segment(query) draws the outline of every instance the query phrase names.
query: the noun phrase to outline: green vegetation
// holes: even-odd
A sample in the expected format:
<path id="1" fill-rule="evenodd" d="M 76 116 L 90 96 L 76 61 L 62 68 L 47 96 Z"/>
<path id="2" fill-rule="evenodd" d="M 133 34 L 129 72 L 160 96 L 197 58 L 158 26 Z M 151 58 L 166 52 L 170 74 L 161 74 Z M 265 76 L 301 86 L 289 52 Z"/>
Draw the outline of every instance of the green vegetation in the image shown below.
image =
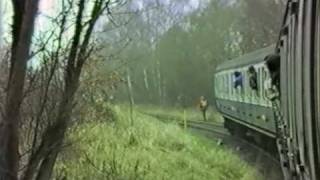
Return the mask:
<path id="1" fill-rule="evenodd" d="M 255 173 L 230 152 L 184 132 L 171 120 L 202 120 L 201 113 L 195 108 L 183 108 L 192 106 L 203 95 L 213 104 L 214 98 L 213 75 L 217 64 L 259 48 L 268 46 L 278 40 L 282 15 L 281 9 L 286 6 L 283 0 L 156 0 L 51 0 L 7 1 L 1 0 L 0 5 L 0 38 L 0 78 L 0 153 L 0 179 L 46 180 L 51 178 L 54 167 L 56 179 L 224 179 L 250 179 Z M 106 102 L 114 104 L 150 104 L 169 107 L 164 109 L 153 107 L 140 106 L 129 117 L 129 110 L 123 105 L 121 109 L 111 106 L 117 110 L 111 110 Z M 209 121 L 221 121 L 220 117 L 212 111 L 208 114 Z M 154 119 L 154 113 L 169 121 L 164 123 Z M 60 162 L 55 167 L 58 157 Z"/>
<path id="2" fill-rule="evenodd" d="M 137 111 L 147 114 L 151 115 L 155 115 L 164 118 L 168 118 L 169 120 L 173 120 L 182 121 L 186 119 L 186 120 L 199 121 L 203 121 L 203 118 L 199 108 L 195 107 L 181 108 L 183 107 L 173 107 L 168 106 L 159 108 L 159 106 L 151 105 L 145 105 L 141 106 L 141 105 L 137 107 Z M 222 122 L 223 120 L 221 116 L 215 111 L 210 108 L 209 108 L 207 112 L 208 121 L 218 122 Z"/>
<path id="3" fill-rule="evenodd" d="M 105 179 L 173 179 L 179 179 L 242 180 L 257 180 L 257 175 L 256 171 L 240 160 L 238 157 L 222 147 L 217 146 L 210 140 L 192 135 L 186 132 L 175 124 L 169 124 L 163 123 L 152 117 L 134 111 L 134 119 L 133 124 L 129 119 L 129 109 L 119 106 L 115 108 L 116 116 L 116 121 L 94 122 L 91 121 L 80 126 L 73 130 L 69 135 L 69 140 L 73 142 L 73 145 L 65 150 L 56 166 L 56 179 L 64 177 L 68 179 L 92 179 L 96 180 Z"/>

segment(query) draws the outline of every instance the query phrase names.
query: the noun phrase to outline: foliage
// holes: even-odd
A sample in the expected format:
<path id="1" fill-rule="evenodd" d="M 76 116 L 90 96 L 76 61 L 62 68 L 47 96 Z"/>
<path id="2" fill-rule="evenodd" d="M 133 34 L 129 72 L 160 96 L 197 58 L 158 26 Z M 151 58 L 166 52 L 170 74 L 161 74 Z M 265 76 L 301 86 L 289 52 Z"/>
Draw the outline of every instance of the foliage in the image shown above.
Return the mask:
<path id="1" fill-rule="evenodd" d="M 78 105 L 75 110 L 74 116 L 78 121 L 75 123 L 81 124 L 85 119 L 81 117 L 91 117 L 85 120 L 87 121 L 114 121 L 116 116 L 111 108 L 113 101 L 113 94 L 124 81 L 122 77 L 115 71 L 105 71 L 105 62 L 98 59 L 92 59 L 91 62 L 85 65 L 84 68 L 78 95 Z"/>
<path id="2" fill-rule="evenodd" d="M 217 146 L 209 140 L 194 136 L 187 133 L 174 124 L 164 124 L 149 116 L 147 116 L 135 111 L 134 116 L 135 121 L 132 127 L 128 117 L 128 108 L 116 106 L 115 110 L 118 117 L 116 122 L 111 123 L 107 122 L 101 123 L 93 122 L 82 125 L 72 131 L 69 135 L 69 140 L 74 142 L 73 146 L 64 152 L 59 162 L 56 167 L 56 178 L 60 177 L 64 177 L 68 179 L 93 179 L 97 180 L 102 179 L 217 179 L 226 180 L 257 179 L 257 173 L 228 150 Z"/>
<path id="3" fill-rule="evenodd" d="M 257 49 L 262 48 L 275 43 L 279 35 L 281 24 L 283 12 L 285 5 L 284 1 L 278 0 L 239 0 L 238 7 L 239 5 L 238 11 L 240 15 L 234 27 L 239 33 L 242 37 L 242 41 L 239 44 L 243 54 Z"/>
<path id="4" fill-rule="evenodd" d="M 221 0 L 201 0 L 199 7 L 191 7 L 191 0 L 175 1 L 155 1 L 149 0 L 131 1 L 95 0 L 91 2 L 84 0 L 63 0 L 56 3 L 54 10 L 56 14 L 45 18 L 48 23 L 43 31 L 32 27 L 32 23 L 25 23 L 27 15 L 30 14 L 30 22 L 46 13 L 36 16 L 37 4 L 16 1 L 15 14 L 13 18 L 12 44 L 7 46 L 9 53 L 0 52 L 0 75 L 0 110 L 3 116 L 0 123 L 9 125 L 5 121 L 16 122 L 14 126 L 2 126 L 0 142 L 12 144 L 9 149 L 4 146 L 4 154 L 12 154 L 13 160 L 8 157 L 6 164 L 14 164 L 14 169 L 22 168 L 20 175 L 23 179 L 49 179 L 56 158 L 62 147 L 65 135 L 71 123 L 79 124 L 70 136 L 70 140 L 84 139 L 87 144 L 79 144 L 76 153 L 63 157 L 67 159 L 77 155 L 82 162 L 73 159 L 69 162 L 59 163 L 60 173 L 65 165 L 67 175 L 77 179 L 76 173 L 85 178 L 127 178 L 131 179 L 169 177 L 201 178 L 199 167 L 203 167 L 206 162 L 195 156 L 211 159 L 202 154 L 211 153 L 210 146 L 204 152 L 196 148 L 194 138 L 186 135 L 175 126 L 162 124 L 147 116 L 139 114 L 135 115 L 136 122 L 130 127 L 123 109 L 115 114 L 110 105 L 104 102 L 113 103 L 114 95 L 119 100 L 128 100 L 128 95 L 133 93 L 136 103 L 192 106 L 199 95 L 205 95 L 209 99 L 213 99 L 212 86 L 214 68 L 218 63 L 272 43 L 276 40 L 280 18 L 279 0 L 238 0 L 227 3 Z M 158 110 L 180 118 L 184 116 L 182 109 Z M 136 2 L 145 4 L 143 8 L 137 10 Z M 35 29 L 34 41 L 30 42 L 32 29 Z M 140 159 L 132 151 L 146 155 Z M 188 117 L 199 113 L 188 110 Z M 23 30 L 28 30 L 28 35 L 21 38 Z M 215 177 L 221 178 L 224 174 L 218 171 Z M 179 170 L 170 172 L 169 165 Z M 141 107 L 154 112 L 156 108 Z M 27 38 L 20 47 L 19 41 Z M 208 169 L 209 176 L 215 169 Z M 124 85 L 132 84 L 133 88 L 128 88 Z M 161 164 L 159 159 L 165 159 L 165 163 Z M 14 136 L 15 140 L 10 140 L 6 138 Z M 98 175 L 93 169 L 100 169 Z M 175 157 L 181 164 L 174 162 Z M 83 152 L 87 153 L 83 159 Z M 195 115 L 194 119 L 200 118 Z M 99 61 L 105 59 L 104 63 Z"/>
<path id="5" fill-rule="evenodd" d="M 160 14 L 164 15 L 166 11 L 160 7 L 132 19 L 129 25 L 121 29 L 127 29 L 119 32 L 132 40 L 126 49 L 119 54 L 119 58 L 128 62 L 124 67 L 125 73 L 129 73 L 133 82 L 133 93 L 137 103 L 153 103 L 165 105 L 175 105 L 177 102 L 185 106 L 191 106 L 199 96 L 204 95 L 209 99 L 213 99 L 213 73 L 217 65 L 223 61 L 229 60 L 243 54 L 272 44 L 277 40 L 281 18 L 281 11 L 283 7 L 282 1 L 272 0 L 239 0 L 228 3 L 218 0 L 213 0 L 208 3 L 204 3 L 198 9 L 182 16 L 176 17 L 168 12 L 164 19 L 154 19 L 154 17 Z M 117 94 L 119 100 L 127 100 L 127 92 L 124 86 Z M 183 97 L 181 102 L 178 102 L 178 97 Z M 172 8 L 169 3 L 167 9 Z"/>

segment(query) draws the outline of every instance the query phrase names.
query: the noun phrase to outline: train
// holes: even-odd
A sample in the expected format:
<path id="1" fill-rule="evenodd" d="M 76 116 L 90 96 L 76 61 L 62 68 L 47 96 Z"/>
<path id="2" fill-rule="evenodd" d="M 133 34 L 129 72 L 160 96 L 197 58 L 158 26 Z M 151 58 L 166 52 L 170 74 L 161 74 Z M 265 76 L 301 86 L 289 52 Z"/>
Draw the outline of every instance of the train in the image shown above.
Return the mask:
<path id="1" fill-rule="evenodd" d="M 285 180 L 320 180 L 320 0 L 288 0 L 282 22 L 278 40 L 275 44 L 244 55 L 232 60 L 227 60 L 217 66 L 214 76 L 214 83 L 215 105 L 224 118 L 224 126 L 233 134 L 249 137 L 255 142 L 264 144 L 264 148 L 275 149 L 274 153 L 276 154 L 280 162 Z"/>
<path id="2" fill-rule="evenodd" d="M 272 54 L 275 47 L 273 45 L 245 55 L 235 59 L 227 61 L 218 65 L 215 74 L 215 103 L 217 108 L 224 117 L 224 126 L 233 134 L 244 136 L 251 136 L 255 142 L 261 144 L 261 140 L 266 147 L 265 148 L 274 146 L 276 135 L 276 129 L 275 118 L 271 100 L 269 100 L 267 82 L 270 86 L 271 73 L 268 70 L 266 63 L 264 59 L 270 54 Z M 236 74 L 241 79 L 237 81 L 236 78 Z"/>

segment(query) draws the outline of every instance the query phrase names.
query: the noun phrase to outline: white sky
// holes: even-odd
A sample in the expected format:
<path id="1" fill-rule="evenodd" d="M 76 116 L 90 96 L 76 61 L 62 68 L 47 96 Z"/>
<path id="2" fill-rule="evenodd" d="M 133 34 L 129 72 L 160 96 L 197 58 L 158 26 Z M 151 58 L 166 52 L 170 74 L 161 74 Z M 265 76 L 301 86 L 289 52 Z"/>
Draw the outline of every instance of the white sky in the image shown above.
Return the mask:
<path id="1" fill-rule="evenodd" d="M 51 10 L 51 12 L 54 8 L 54 0 L 41 0 L 40 3 L 39 8 L 40 12 L 45 13 Z"/>
<path id="2" fill-rule="evenodd" d="M 2 42 L 10 40 L 7 38 L 10 37 L 10 25 L 12 21 L 13 12 L 12 9 L 11 1 L 9 0 L 0 0 L 0 17 L 1 15 L 0 24 L 0 30 L 1 28 L 0 35 L 0 39 L 1 37 L 0 44 L 4 43 Z M 50 7 L 51 3 L 52 5 L 53 0 L 41 0 L 41 3 L 40 8 L 41 6 L 41 11 L 49 11 Z"/>
<path id="3" fill-rule="evenodd" d="M 45 16 L 53 16 L 55 12 L 56 12 L 58 8 L 57 5 L 61 0 L 40 0 L 39 9 L 39 15 L 37 18 L 36 25 L 36 29 L 46 29 L 48 26 L 48 20 Z M 173 7 L 169 7 L 174 11 L 168 11 L 176 14 L 185 15 L 195 10 L 199 7 L 201 1 L 208 1 L 206 0 L 158 0 L 159 3 L 163 5 L 169 5 L 169 3 L 173 3 Z M 2 33 L 4 34 L 0 34 L 0 38 L 4 36 L 7 40 L 8 39 L 10 31 L 10 27 L 12 16 L 11 0 L 0 0 L 0 7 L 2 10 L 3 14 L 0 14 L 0 15 L 2 19 L 2 23 L 0 20 L 0 25 L 2 28 Z M 132 1 L 134 8 L 140 9 L 143 9 L 144 7 L 157 2 L 157 0 L 134 0 Z M 2 7 L 1 5 L 2 2 Z"/>

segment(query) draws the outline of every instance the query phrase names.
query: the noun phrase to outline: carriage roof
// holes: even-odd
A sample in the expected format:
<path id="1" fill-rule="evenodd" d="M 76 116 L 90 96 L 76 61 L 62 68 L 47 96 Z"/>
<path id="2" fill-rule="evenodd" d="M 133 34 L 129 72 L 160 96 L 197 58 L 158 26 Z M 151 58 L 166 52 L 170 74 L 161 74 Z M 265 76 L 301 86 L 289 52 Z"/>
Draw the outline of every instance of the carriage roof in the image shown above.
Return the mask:
<path id="1" fill-rule="evenodd" d="M 266 47 L 244 55 L 234 59 L 230 60 L 228 60 L 218 65 L 216 69 L 217 72 L 230 69 L 246 66 L 252 64 L 257 64 L 264 61 L 265 57 L 270 54 L 274 53 L 275 45 L 271 45 L 271 46 Z"/>

